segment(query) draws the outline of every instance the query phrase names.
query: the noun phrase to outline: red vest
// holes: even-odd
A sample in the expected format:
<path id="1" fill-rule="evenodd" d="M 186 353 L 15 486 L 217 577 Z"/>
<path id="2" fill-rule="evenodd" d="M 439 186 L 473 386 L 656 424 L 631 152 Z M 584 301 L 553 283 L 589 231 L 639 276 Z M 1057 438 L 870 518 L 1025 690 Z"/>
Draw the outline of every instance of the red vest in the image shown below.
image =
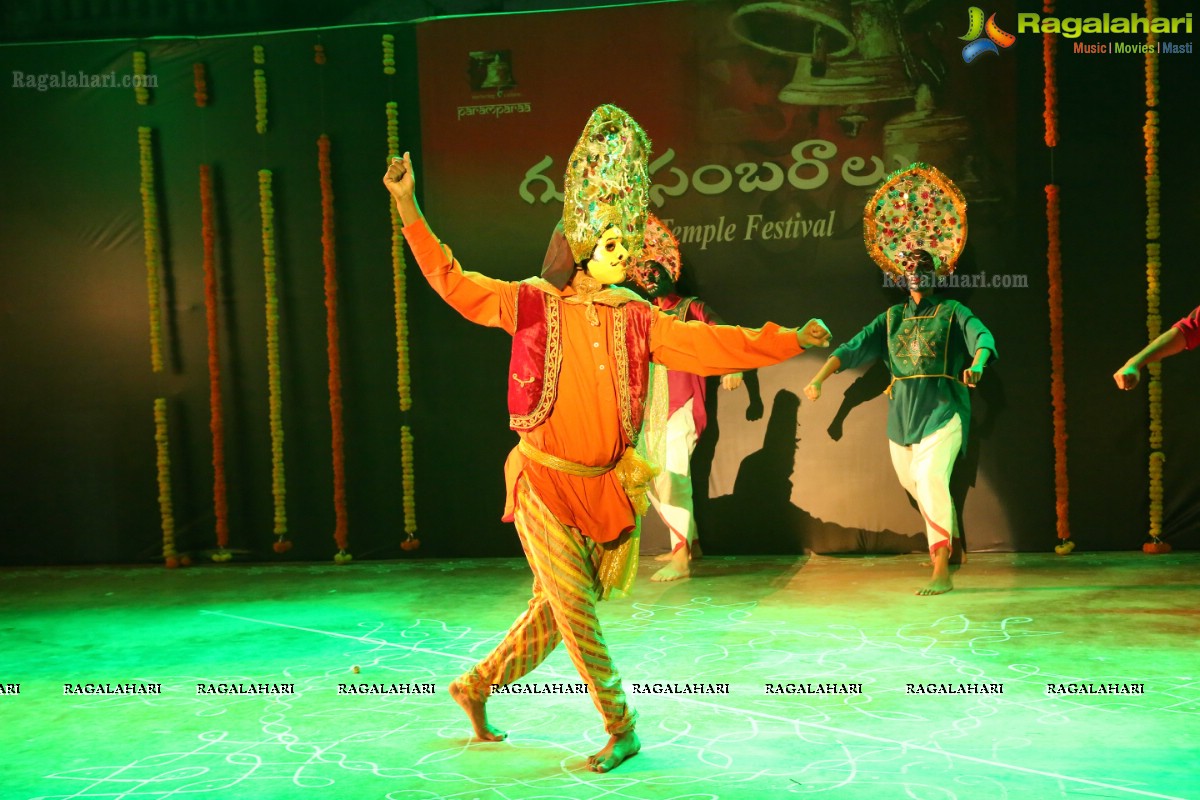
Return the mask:
<path id="1" fill-rule="evenodd" d="M 528 282 L 522 282 L 518 288 L 516 319 L 508 381 L 508 404 L 510 415 L 510 428 L 516 431 L 530 430 L 545 421 L 554 406 L 562 358 L 562 299 Z M 611 306 L 613 317 L 613 352 L 616 356 L 616 370 L 618 405 L 627 444 L 635 444 L 641 429 L 648 384 L 649 336 L 653 313 L 648 303 L 631 297 L 630 301 L 618 306 Z"/>

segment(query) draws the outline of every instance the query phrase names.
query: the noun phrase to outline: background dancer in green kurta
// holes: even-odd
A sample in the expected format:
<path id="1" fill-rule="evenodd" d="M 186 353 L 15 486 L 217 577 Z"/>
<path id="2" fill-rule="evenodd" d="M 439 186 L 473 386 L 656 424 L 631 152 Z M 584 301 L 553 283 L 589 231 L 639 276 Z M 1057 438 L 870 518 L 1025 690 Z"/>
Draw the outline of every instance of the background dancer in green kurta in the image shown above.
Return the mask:
<path id="1" fill-rule="evenodd" d="M 880 359 L 886 359 L 893 378 L 887 390 L 889 405 L 887 429 L 893 463 L 899 480 L 916 501 L 924 517 L 933 570 L 931 581 L 916 593 L 922 595 L 942 594 L 953 588 L 949 568 L 952 540 L 958 537 L 956 515 L 949 487 L 953 465 L 965 447 L 970 418 L 968 387 L 975 387 L 995 349 L 994 339 L 982 321 L 963 304 L 937 295 L 935 257 L 927 251 L 918 251 L 911 256 L 914 269 L 909 275 L 909 301 L 893 306 L 870 323 L 848 342 L 838 347 L 804 390 L 812 402 L 820 398 L 824 380 L 832 373 Z"/>
<path id="2" fill-rule="evenodd" d="M 932 579 L 917 595 L 938 595 L 953 589 L 949 566 L 954 539 L 958 537 L 957 518 L 949 487 L 953 466 L 964 449 L 970 424 L 970 401 L 967 390 L 980 382 L 985 366 L 996 354 L 994 339 L 988 329 L 965 305 L 937 294 L 939 279 L 952 273 L 965 245 L 967 232 L 966 200 L 951 180 L 935 168 L 918 162 L 889 176 L 868 202 L 864 212 L 864 239 L 868 253 L 894 284 L 908 287 L 909 301 L 891 307 L 835 351 L 804 391 L 813 402 L 821 396 L 823 381 L 834 372 L 885 358 L 892 377 L 886 392 L 890 401 L 887 428 L 893 466 L 902 485 L 915 499 L 923 517 L 933 568 Z"/>

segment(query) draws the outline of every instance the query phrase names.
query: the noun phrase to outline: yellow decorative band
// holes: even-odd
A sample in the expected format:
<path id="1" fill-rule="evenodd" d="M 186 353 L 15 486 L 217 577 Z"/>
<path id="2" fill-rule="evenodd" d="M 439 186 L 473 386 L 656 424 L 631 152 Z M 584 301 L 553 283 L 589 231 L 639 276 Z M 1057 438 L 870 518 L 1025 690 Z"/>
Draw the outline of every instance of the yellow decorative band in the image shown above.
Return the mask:
<path id="1" fill-rule="evenodd" d="M 518 450 L 532 461 L 546 467 L 579 477 L 598 477 L 612 470 L 620 462 L 615 462 L 602 466 L 585 466 L 541 451 L 522 438 L 519 443 Z"/>

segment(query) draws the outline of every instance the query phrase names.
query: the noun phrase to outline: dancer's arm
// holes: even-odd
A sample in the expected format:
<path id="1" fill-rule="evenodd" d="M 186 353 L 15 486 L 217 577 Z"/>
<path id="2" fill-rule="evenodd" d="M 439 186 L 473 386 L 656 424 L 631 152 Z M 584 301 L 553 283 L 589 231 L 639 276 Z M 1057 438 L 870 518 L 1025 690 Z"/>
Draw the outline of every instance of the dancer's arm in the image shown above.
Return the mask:
<path id="1" fill-rule="evenodd" d="M 997 357 L 995 340 L 987 326 L 968 308 L 960 303 L 955 311 L 955 319 L 963 336 L 968 351 L 973 357 L 972 364 L 962 372 L 961 380 L 969 387 L 974 388 L 982 378 L 984 368 L 990 361 Z"/>
<path id="2" fill-rule="evenodd" d="M 1186 349 L 1186 339 L 1179 327 L 1171 327 L 1126 362 L 1113 376 L 1118 388 L 1128 390 L 1135 388 L 1139 382 L 1142 367 L 1176 354 Z"/>
<path id="3" fill-rule="evenodd" d="M 470 321 L 491 327 L 499 327 L 512 334 L 515 328 L 516 284 L 491 278 L 472 272 L 464 272 L 449 247 L 440 242 L 428 226 L 415 197 L 415 180 L 410 155 L 407 151 L 402 158 L 393 159 L 383 180 L 394 201 L 404 227 L 403 233 L 422 272 L 434 290 L 452 307 Z"/>
<path id="4" fill-rule="evenodd" d="M 673 369 L 704 376 L 724 374 L 774 364 L 799 354 L 808 348 L 828 346 L 830 333 L 820 320 L 812 319 L 801 329 L 783 328 L 771 322 L 758 329 L 719 325 L 711 326 L 698 321 L 685 322 L 655 309 L 650 342 L 651 360 Z"/>
<path id="5" fill-rule="evenodd" d="M 689 307 L 689 312 L 694 314 L 695 318 L 710 325 L 721 325 L 728 324 L 711 306 L 696 298 Z M 728 391 L 732 391 L 742 386 L 746 376 L 740 371 L 721 375 L 720 380 L 721 389 Z M 749 373 L 755 370 L 748 370 Z"/>
<path id="6" fill-rule="evenodd" d="M 809 400 L 814 402 L 820 398 L 822 389 L 823 382 L 832 374 L 840 370 L 842 365 L 840 358 L 835 355 L 831 355 L 805 388 L 804 393 Z"/>
<path id="7" fill-rule="evenodd" d="M 884 356 L 887 352 L 887 312 L 877 317 L 860 331 L 849 341 L 837 348 L 805 388 L 804 392 L 810 401 L 816 401 L 821 395 L 823 382 L 831 375 L 845 368 L 852 368 Z"/>

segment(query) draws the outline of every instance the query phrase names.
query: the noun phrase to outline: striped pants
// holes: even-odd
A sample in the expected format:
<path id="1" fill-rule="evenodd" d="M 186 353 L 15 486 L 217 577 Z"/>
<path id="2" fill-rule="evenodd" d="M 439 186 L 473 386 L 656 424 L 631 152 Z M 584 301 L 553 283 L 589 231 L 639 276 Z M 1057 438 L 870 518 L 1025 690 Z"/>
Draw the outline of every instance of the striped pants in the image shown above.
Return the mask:
<path id="1" fill-rule="evenodd" d="M 900 482 L 916 501 L 924 518 L 929 549 L 932 556 L 940 547 L 951 547 L 956 525 L 956 515 L 949 484 L 953 468 L 959 452 L 963 434 L 960 416 L 956 415 L 946 425 L 912 445 L 904 446 L 889 441 L 893 465 Z"/>
<path id="2" fill-rule="evenodd" d="M 634 729 L 637 714 L 628 706 L 620 677 L 610 657 L 596 614 L 596 604 L 601 592 L 597 574 L 603 548 L 577 530 L 561 524 L 539 498 L 523 476 L 516 483 L 515 525 L 534 577 L 533 595 L 526 610 L 519 616 L 498 646 L 485 658 L 457 680 L 473 697 L 486 698 L 493 684 L 506 685 L 519 680 L 539 665 L 561 640 L 602 717 L 609 735 L 619 735 Z"/>

